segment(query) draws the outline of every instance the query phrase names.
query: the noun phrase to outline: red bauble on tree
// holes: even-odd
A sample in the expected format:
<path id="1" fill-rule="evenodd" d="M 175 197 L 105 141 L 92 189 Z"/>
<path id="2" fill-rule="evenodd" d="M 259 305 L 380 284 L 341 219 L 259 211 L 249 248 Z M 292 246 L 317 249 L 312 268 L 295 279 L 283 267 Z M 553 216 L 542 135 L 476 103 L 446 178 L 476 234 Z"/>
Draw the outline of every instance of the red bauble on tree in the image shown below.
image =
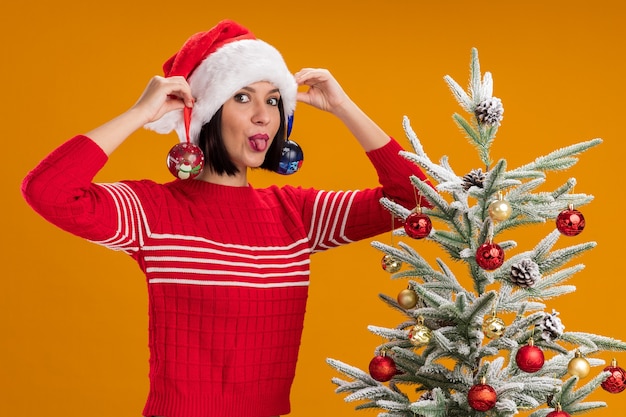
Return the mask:
<path id="1" fill-rule="evenodd" d="M 574 209 L 570 203 L 568 209 L 561 211 L 558 215 L 556 219 L 556 227 L 563 235 L 568 236 L 575 236 L 582 232 L 585 226 L 585 221 L 584 217 L 580 211 Z"/>
<path id="2" fill-rule="evenodd" d="M 390 380 L 398 373 L 395 363 L 393 359 L 382 352 L 381 354 L 376 356 L 370 361 L 369 366 L 369 372 L 373 379 L 380 382 L 385 382 Z"/>
<path id="3" fill-rule="evenodd" d="M 518 366 L 521 370 L 525 372 L 532 373 L 536 372 L 542 368 L 545 360 L 544 354 L 542 350 L 538 347 L 534 345 L 533 339 L 530 339 L 528 345 L 524 346 L 517 351 L 516 358 L 516 362 Z"/>
<path id="4" fill-rule="evenodd" d="M 610 393 L 620 393 L 626 389 L 626 371 L 622 368 L 617 365 L 617 361 L 613 358 L 611 365 L 604 368 L 604 371 L 612 372 L 608 377 L 601 385 L 603 389 Z"/>
<path id="5" fill-rule="evenodd" d="M 407 216 L 404 226 L 405 231 L 409 237 L 416 239 L 420 239 L 424 238 L 429 235 L 432 229 L 432 223 L 429 217 L 418 209 Z"/>
<path id="6" fill-rule="evenodd" d="M 476 254 L 476 261 L 479 266 L 483 269 L 488 270 L 494 270 L 498 268 L 503 264 L 505 255 L 503 249 L 497 244 L 490 241 L 483 244 L 477 249 Z"/>
<path id="7" fill-rule="evenodd" d="M 495 406 L 497 399 L 497 395 L 495 389 L 489 385 L 486 384 L 485 378 L 482 378 L 481 383 L 472 386 L 468 392 L 467 397 L 469 406 L 475 410 L 483 412 L 491 409 Z"/>
<path id="8" fill-rule="evenodd" d="M 547 414 L 546 417 L 572 417 L 567 412 L 563 411 L 559 403 L 555 408 L 555 410 Z"/>

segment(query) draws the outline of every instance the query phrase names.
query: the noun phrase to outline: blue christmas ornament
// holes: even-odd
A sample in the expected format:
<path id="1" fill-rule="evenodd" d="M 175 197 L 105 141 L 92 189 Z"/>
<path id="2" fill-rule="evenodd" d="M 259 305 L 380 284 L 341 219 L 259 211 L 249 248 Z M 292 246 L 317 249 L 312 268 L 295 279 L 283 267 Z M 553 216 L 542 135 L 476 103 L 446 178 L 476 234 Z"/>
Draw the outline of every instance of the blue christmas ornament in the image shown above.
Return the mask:
<path id="1" fill-rule="evenodd" d="M 298 171 L 302 165 L 304 157 L 303 152 L 300 146 L 295 142 L 291 140 L 287 140 L 284 145 L 281 157 L 278 168 L 277 173 L 284 175 L 289 175 L 294 173 Z"/>

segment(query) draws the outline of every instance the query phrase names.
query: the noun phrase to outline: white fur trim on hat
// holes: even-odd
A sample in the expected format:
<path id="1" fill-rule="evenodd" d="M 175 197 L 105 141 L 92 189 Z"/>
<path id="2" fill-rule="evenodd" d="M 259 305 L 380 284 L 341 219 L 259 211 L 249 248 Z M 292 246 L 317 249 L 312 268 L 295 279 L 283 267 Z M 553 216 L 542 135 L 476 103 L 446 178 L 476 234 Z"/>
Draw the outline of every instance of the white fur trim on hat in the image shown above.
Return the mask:
<path id="1" fill-rule="evenodd" d="M 210 121 L 219 108 L 241 88 L 260 81 L 266 81 L 271 83 L 279 90 L 283 103 L 286 124 L 288 116 L 293 114 L 296 105 L 297 85 L 294 77 L 288 69 L 280 53 L 272 46 L 262 40 L 254 39 L 243 39 L 228 43 L 221 47 L 204 59 L 191 75 L 188 80 L 195 101 L 190 122 L 190 138 L 192 143 L 198 144 L 198 136 L 203 125 Z M 175 130 L 181 142 L 186 142 L 186 137 L 182 110 L 177 110 L 168 113 L 156 121 L 146 124 L 145 128 L 165 134 Z"/>

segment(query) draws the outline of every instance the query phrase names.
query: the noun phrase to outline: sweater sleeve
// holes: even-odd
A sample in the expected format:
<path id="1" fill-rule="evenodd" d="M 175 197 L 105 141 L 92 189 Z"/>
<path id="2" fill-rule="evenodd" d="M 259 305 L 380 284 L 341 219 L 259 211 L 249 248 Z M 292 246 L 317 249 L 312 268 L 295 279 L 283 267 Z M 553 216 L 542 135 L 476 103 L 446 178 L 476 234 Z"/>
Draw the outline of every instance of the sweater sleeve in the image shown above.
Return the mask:
<path id="1" fill-rule="evenodd" d="M 380 204 L 380 199 L 385 196 L 410 209 L 414 208 L 417 204 L 415 191 L 410 181 L 411 175 L 430 183 L 424 173 L 415 165 L 400 156 L 401 146 L 392 138 L 389 143 L 381 148 L 366 153 L 377 172 L 380 185 L 375 188 L 353 191 L 330 191 L 306 190 L 302 210 L 304 225 L 312 252 L 317 252 L 352 242 L 372 237 L 384 232 L 391 230 L 392 220 L 391 213 Z M 394 227 L 399 227 L 399 222 L 396 218 Z M 421 205 L 427 207 L 428 203 L 422 200 Z"/>
<path id="2" fill-rule="evenodd" d="M 391 199 L 407 208 L 412 209 L 417 205 L 415 190 L 410 180 L 412 176 L 416 177 L 432 186 L 430 181 L 419 167 L 399 155 L 403 149 L 393 137 L 387 145 L 367 153 L 370 160 L 376 169 L 379 179 L 379 183 L 382 187 L 382 191 L 384 196 Z M 429 202 L 423 199 L 419 202 L 422 207 L 430 207 Z"/>
<path id="3" fill-rule="evenodd" d="M 57 148 L 36 166 L 24 179 L 21 190 L 26 201 L 34 210 L 51 223 L 66 231 L 96 243 L 131 254 L 136 254 L 149 231 L 147 215 L 142 200 L 138 195 L 133 185 L 140 182 L 124 182 L 109 184 L 98 184 L 92 183 L 94 177 L 107 161 L 108 157 L 97 144 L 85 136 L 76 136 Z"/>

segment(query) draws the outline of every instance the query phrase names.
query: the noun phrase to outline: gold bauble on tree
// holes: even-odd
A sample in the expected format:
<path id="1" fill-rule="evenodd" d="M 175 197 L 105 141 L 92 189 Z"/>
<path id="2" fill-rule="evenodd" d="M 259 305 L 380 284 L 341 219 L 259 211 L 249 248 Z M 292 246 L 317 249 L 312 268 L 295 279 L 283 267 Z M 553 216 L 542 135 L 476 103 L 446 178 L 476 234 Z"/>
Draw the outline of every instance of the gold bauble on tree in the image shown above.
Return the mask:
<path id="1" fill-rule="evenodd" d="M 432 332 L 428 327 L 423 324 L 424 322 L 423 317 L 420 316 L 417 321 L 417 324 L 411 327 L 408 334 L 408 337 L 412 345 L 418 347 L 423 346 L 429 343 L 432 337 Z"/>
<path id="2" fill-rule="evenodd" d="M 409 287 L 409 288 L 403 290 L 398 294 L 397 299 L 398 304 L 402 307 L 406 309 L 410 309 L 414 308 L 417 304 L 418 300 L 418 296 L 416 292 Z"/>
<path id="3" fill-rule="evenodd" d="M 497 221 L 503 221 L 509 218 L 511 214 L 512 209 L 509 203 L 503 198 L 502 193 L 498 193 L 498 199 L 489 204 L 488 210 L 489 214 L 492 220 Z"/>
<path id="4" fill-rule="evenodd" d="M 589 374 L 590 370 L 590 365 L 588 361 L 583 357 L 581 352 L 577 349 L 574 357 L 568 364 L 568 373 L 573 376 L 577 376 L 580 378 L 584 378 Z"/>
<path id="5" fill-rule="evenodd" d="M 381 265 L 383 269 L 384 270 L 390 273 L 394 273 L 399 271 L 400 270 L 402 266 L 402 262 L 400 261 L 396 258 L 388 254 L 384 255 L 381 261 Z"/>
<path id="6" fill-rule="evenodd" d="M 504 321 L 500 318 L 493 314 L 492 316 L 486 319 L 483 323 L 482 329 L 485 336 L 491 339 L 495 339 L 499 338 L 505 333 L 506 327 Z"/>

